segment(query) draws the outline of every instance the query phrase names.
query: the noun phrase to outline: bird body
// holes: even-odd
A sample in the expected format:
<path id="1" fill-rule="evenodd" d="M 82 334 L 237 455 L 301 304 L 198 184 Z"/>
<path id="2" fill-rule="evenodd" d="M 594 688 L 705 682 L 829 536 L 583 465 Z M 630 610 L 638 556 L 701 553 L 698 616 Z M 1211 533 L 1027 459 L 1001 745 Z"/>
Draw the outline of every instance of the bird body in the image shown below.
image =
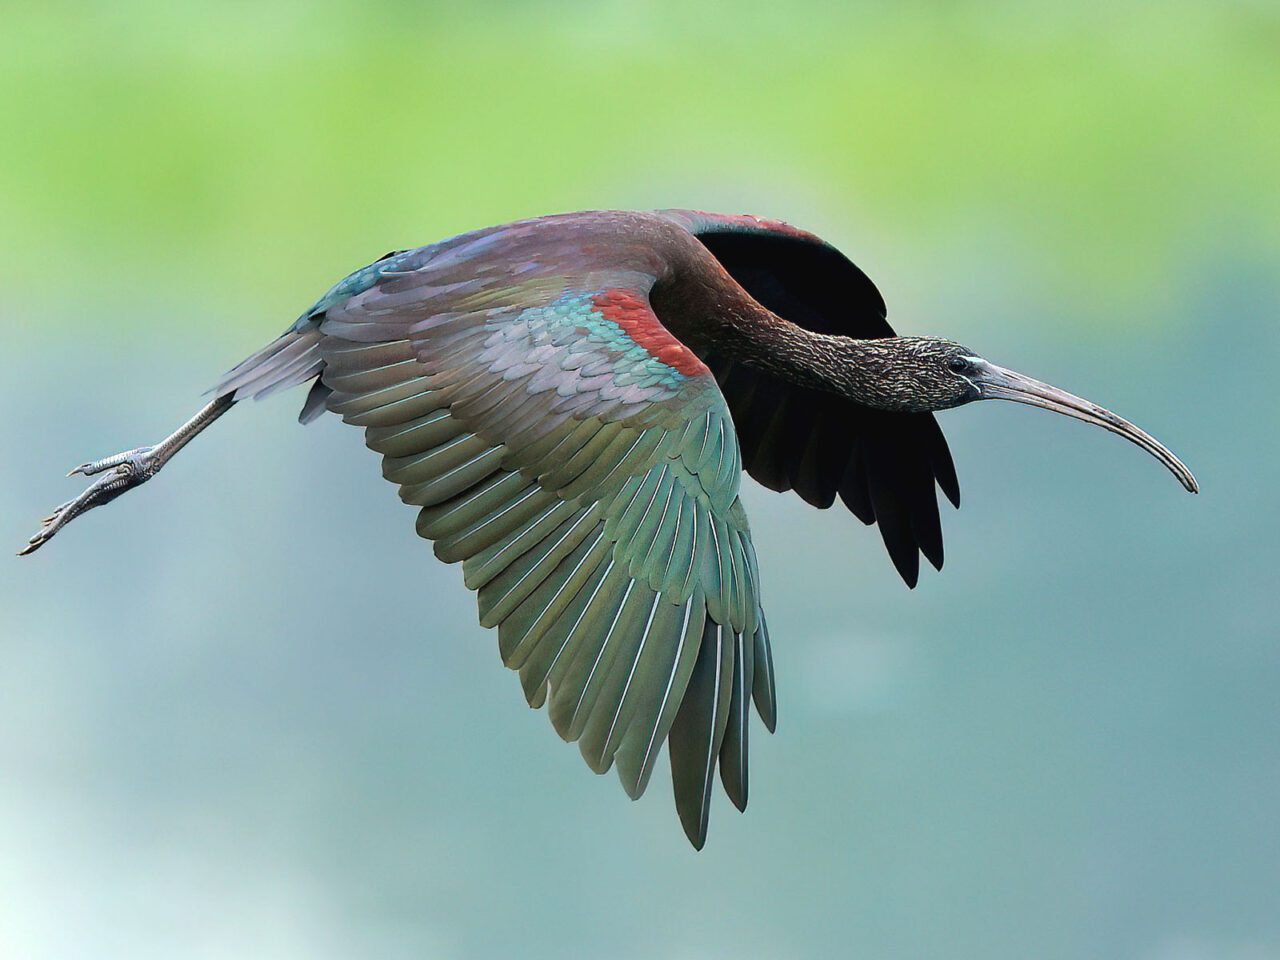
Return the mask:
<path id="1" fill-rule="evenodd" d="M 301 414 L 304 422 L 327 410 L 360 427 L 404 501 L 419 508 L 417 529 L 442 561 L 462 563 L 464 583 L 477 592 L 481 625 L 497 627 L 502 660 L 518 674 L 530 705 L 547 707 L 554 727 L 598 773 L 615 766 L 629 796 L 643 794 L 664 740 L 668 745 L 677 810 L 693 845 L 703 845 L 715 773 L 738 808 L 746 807 L 749 716 L 752 705 L 770 731 L 776 723 L 776 688 L 758 564 L 739 494 L 741 472 L 825 509 L 839 498 L 865 523 L 876 523 L 899 573 L 914 586 L 920 552 L 940 569 L 943 555 L 935 485 L 959 506 L 954 466 L 932 412 L 991 395 L 1047 406 L 1120 432 L 1157 455 L 1192 489 L 1186 468 L 1146 434 L 1101 408 L 993 365 L 951 341 L 894 336 L 876 287 L 845 256 L 812 235 L 780 222 L 686 211 L 596 211 L 526 220 L 387 255 L 338 282 L 275 341 L 228 372 L 204 411 L 164 442 L 77 468 L 101 479 L 49 520 L 23 552 L 32 552 L 74 517 L 153 476 L 174 452 L 238 401 L 314 381 Z"/>

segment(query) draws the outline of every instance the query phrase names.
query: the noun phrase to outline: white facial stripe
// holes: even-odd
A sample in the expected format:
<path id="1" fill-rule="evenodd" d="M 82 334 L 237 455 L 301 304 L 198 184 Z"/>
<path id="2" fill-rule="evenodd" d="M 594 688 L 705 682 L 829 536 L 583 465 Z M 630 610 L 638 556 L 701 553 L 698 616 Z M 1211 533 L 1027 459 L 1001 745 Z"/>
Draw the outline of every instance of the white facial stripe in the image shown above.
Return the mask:
<path id="1" fill-rule="evenodd" d="M 980 371 L 985 367 L 991 366 L 985 359 L 975 356 L 965 356 L 962 358 L 971 363 L 976 369 Z M 981 397 L 982 389 L 974 380 L 966 376 L 964 377 Z"/>

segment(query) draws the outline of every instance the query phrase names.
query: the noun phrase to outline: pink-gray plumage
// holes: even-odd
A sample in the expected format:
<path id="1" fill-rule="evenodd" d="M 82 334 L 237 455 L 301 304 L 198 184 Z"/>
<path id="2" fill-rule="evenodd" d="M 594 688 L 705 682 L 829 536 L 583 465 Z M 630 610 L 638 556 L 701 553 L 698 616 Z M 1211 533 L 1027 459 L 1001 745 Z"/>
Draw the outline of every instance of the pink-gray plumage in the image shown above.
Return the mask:
<path id="1" fill-rule="evenodd" d="M 776 715 L 775 685 L 757 561 L 738 493 L 741 472 L 824 509 L 838 498 L 866 524 L 876 523 L 900 576 L 914 587 L 920 553 L 940 569 L 943 553 L 935 484 L 958 507 L 960 495 L 949 451 L 931 412 L 994 396 L 1044 406 L 1116 431 L 1153 453 L 1194 493 L 1195 481 L 1177 458 L 1140 429 L 1091 403 L 994 365 L 950 340 L 894 336 L 875 285 L 842 254 L 816 237 L 780 222 L 686 211 L 577 213 L 519 222 L 388 255 L 339 282 L 277 340 L 227 373 L 204 409 L 164 442 L 82 465 L 75 472 L 99 477 L 82 495 L 56 511 L 21 552 L 31 553 L 77 516 L 150 478 L 186 443 L 239 400 L 314 381 L 302 412 L 304 423 L 327 409 L 360 426 L 405 501 L 420 507 L 417 528 L 445 562 L 462 561 L 466 585 L 478 591 L 481 624 L 497 627 L 503 663 L 518 671 L 530 705 L 547 704 L 554 726 L 599 773 L 615 765 L 630 796 L 643 793 L 663 741 L 668 743 L 678 813 L 693 845 L 704 844 L 714 771 L 737 807 L 746 807 L 749 703 L 772 731 Z"/>

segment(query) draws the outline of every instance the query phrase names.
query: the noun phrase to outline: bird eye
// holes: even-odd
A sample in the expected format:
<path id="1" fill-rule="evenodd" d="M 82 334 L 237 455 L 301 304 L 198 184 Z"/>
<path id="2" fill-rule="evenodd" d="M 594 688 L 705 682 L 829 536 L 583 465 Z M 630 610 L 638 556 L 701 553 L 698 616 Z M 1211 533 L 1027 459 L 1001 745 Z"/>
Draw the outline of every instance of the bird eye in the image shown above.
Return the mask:
<path id="1" fill-rule="evenodd" d="M 948 361 L 948 369 L 952 372 L 958 374 L 962 374 L 966 372 L 970 369 L 970 365 L 969 361 L 962 357 L 955 357 Z"/>

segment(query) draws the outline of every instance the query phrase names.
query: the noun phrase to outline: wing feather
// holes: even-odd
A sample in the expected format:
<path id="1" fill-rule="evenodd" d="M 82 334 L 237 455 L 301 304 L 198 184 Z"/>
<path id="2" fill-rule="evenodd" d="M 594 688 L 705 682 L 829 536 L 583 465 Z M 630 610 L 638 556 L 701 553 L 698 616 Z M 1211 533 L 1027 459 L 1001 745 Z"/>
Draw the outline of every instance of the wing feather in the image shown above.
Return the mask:
<path id="1" fill-rule="evenodd" d="M 721 780 L 726 793 L 739 810 L 745 810 L 748 797 L 748 733 L 750 710 L 750 700 L 754 669 L 754 645 L 751 638 L 744 638 L 742 634 L 734 634 L 735 649 L 728 720 L 719 755 Z"/>
<path id="2" fill-rule="evenodd" d="M 657 760 L 662 743 L 667 740 L 699 655 L 705 625 L 708 621 L 705 600 L 699 587 L 682 606 L 678 629 L 672 631 L 676 642 L 650 646 L 647 658 L 640 666 L 641 676 L 637 686 L 636 705 L 630 724 L 621 737 L 615 756 L 620 780 L 629 796 L 634 800 L 644 793 Z"/>
<path id="3" fill-rule="evenodd" d="M 697 660 L 669 736 L 669 751 L 677 809 L 688 839 L 698 850 L 705 844 L 713 779 L 729 716 L 735 645 L 733 632 L 723 624 L 707 618 Z"/>
<path id="4" fill-rule="evenodd" d="M 319 398 L 348 422 L 365 428 L 367 444 L 383 456 L 383 474 L 418 508 L 417 529 L 445 562 L 461 562 L 465 585 L 476 591 L 480 622 L 498 629 L 501 660 L 518 673 L 528 703 L 547 707 L 553 726 L 599 774 L 614 766 L 630 797 L 644 793 L 663 741 L 669 742 L 677 810 L 692 842 L 704 843 L 715 767 L 735 805 L 745 805 L 748 692 L 770 728 L 775 708 L 754 552 L 737 492 L 743 464 L 731 414 L 710 372 L 670 366 L 661 353 L 632 338 L 628 322 L 661 332 L 657 317 L 616 316 L 597 303 L 647 305 L 647 279 L 633 272 L 600 286 L 608 271 L 594 271 L 591 284 L 546 276 L 522 262 L 469 264 L 467 250 L 495 251 L 493 240 L 477 238 L 397 254 L 354 275 L 332 289 L 258 365 L 237 367 L 240 388 L 266 388 L 323 362 Z"/>

